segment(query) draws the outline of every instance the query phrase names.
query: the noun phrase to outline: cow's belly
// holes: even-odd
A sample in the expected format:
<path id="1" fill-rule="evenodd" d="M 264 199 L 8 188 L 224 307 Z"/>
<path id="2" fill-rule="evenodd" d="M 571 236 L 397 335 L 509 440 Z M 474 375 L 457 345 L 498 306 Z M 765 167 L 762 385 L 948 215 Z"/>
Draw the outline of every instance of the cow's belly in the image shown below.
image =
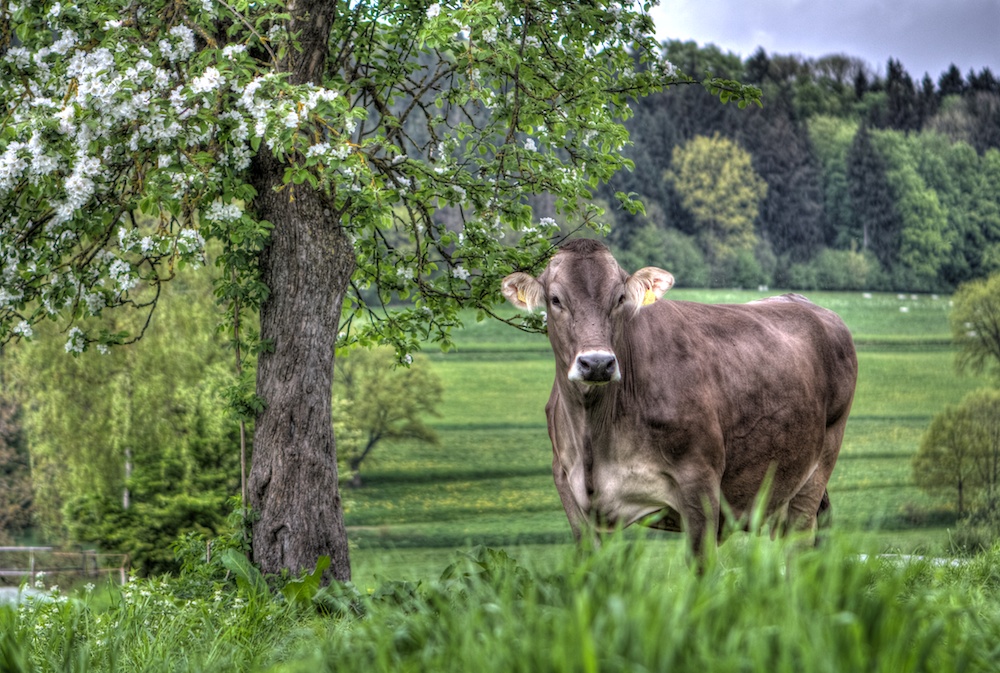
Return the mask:
<path id="1" fill-rule="evenodd" d="M 661 471 L 641 464 L 608 463 L 593 466 L 593 483 L 594 489 L 590 503 L 590 513 L 598 525 L 610 528 L 630 525 L 652 516 L 649 525 L 668 530 L 680 530 L 680 518 L 677 513 L 677 488 L 672 479 Z"/>

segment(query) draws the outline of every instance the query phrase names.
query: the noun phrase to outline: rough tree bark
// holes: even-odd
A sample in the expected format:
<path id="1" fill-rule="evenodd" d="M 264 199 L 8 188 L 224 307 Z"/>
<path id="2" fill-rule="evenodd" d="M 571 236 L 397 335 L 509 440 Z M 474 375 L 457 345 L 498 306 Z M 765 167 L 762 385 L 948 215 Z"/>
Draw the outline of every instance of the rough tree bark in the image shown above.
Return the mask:
<path id="1" fill-rule="evenodd" d="M 253 559 L 264 573 L 313 569 L 319 556 L 331 557 L 328 579 L 350 580 L 350 564 L 338 483 L 337 465 L 331 413 L 331 396 L 335 346 L 342 304 L 355 264 L 354 251 L 326 197 L 306 184 L 281 188 L 284 165 L 262 146 L 251 167 L 252 181 L 258 193 L 254 206 L 258 215 L 274 225 L 268 245 L 261 255 L 261 275 L 271 293 L 260 309 L 261 337 L 272 345 L 258 360 L 257 392 L 267 406 L 256 422 L 252 465 L 249 482 L 249 500 L 256 517 L 252 529 Z M 282 67 L 290 72 L 293 83 L 320 82 L 326 65 L 329 35 L 336 3 L 310 0 L 290 3 L 290 34 L 298 34 L 302 51 L 292 50 Z"/>

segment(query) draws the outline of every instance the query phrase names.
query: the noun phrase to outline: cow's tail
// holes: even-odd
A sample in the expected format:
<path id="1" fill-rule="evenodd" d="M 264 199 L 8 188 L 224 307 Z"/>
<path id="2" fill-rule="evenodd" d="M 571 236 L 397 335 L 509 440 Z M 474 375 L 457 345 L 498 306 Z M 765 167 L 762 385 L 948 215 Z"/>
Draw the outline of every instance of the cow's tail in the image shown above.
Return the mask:
<path id="1" fill-rule="evenodd" d="M 825 488 L 824 492 L 818 507 L 817 514 L 817 532 L 814 545 L 818 546 L 821 544 L 822 538 L 818 531 L 831 527 L 832 523 L 832 507 L 828 492 Z"/>
<path id="2" fill-rule="evenodd" d="M 832 523 L 832 508 L 830 498 L 827 490 L 825 489 L 818 508 L 817 514 L 818 528 L 828 528 Z"/>

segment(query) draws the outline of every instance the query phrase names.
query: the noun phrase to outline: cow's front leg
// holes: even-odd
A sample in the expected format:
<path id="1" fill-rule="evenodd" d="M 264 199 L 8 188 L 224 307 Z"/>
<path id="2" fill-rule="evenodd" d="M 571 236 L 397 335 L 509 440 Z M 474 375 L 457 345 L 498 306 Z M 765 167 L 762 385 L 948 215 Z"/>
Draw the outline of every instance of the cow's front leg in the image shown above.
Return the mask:
<path id="1" fill-rule="evenodd" d="M 700 561 L 704 559 L 705 545 L 717 545 L 721 528 L 720 521 L 720 492 L 718 479 L 707 479 L 701 474 L 698 478 L 690 479 L 679 484 L 681 500 L 679 509 L 687 536 L 690 549 L 695 559 Z"/>
<path id="2" fill-rule="evenodd" d="M 585 531 L 596 540 L 596 533 L 594 527 L 574 497 L 571 482 L 558 456 L 554 454 L 553 459 L 553 477 L 556 488 L 568 520 L 575 540 L 580 543 Z"/>

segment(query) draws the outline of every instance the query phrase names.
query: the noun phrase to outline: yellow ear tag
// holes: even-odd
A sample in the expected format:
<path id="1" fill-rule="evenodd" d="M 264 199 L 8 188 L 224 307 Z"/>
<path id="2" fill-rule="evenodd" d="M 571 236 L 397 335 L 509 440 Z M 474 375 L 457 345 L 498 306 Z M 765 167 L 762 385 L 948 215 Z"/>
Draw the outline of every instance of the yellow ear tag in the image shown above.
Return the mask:
<path id="1" fill-rule="evenodd" d="M 517 289 L 517 300 L 523 304 L 526 304 L 526 298 L 523 291 L 519 286 Z"/>
<path id="2" fill-rule="evenodd" d="M 643 299 L 642 304 L 644 306 L 654 303 L 658 299 L 652 289 L 646 289 Z"/>

